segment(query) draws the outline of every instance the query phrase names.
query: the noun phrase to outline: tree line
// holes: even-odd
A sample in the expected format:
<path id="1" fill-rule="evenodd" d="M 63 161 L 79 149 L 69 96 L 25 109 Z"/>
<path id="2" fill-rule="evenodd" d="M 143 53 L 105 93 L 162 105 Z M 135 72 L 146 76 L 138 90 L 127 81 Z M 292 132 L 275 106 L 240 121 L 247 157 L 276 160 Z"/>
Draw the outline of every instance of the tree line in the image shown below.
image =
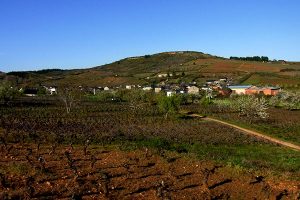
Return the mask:
<path id="1" fill-rule="evenodd" d="M 266 56 L 263 56 L 259 57 L 261 56 L 246 57 L 237 57 L 231 56 L 230 59 L 232 60 L 236 60 L 251 61 L 266 62 L 270 61 L 268 60 L 270 59 Z"/>

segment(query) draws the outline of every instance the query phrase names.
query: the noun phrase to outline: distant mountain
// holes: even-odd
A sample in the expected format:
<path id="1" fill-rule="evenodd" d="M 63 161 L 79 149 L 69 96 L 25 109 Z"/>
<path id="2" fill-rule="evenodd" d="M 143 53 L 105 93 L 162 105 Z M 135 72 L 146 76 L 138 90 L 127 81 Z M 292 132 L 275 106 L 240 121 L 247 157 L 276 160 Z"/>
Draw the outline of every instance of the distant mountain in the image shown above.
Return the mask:
<path id="1" fill-rule="evenodd" d="M 188 51 L 177 51 L 173 52 L 165 52 L 151 55 L 147 55 L 127 58 L 108 64 L 87 69 L 66 70 L 56 69 L 49 69 L 37 71 L 17 72 L 6 73 L 10 78 L 20 85 L 55 85 L 92 86 L 90 87 L 103 86 L 116 86 L 128 84 L 133 84 L 148 85 L 161 82 L 177 83 L 182 82 L 190 82 L 194 81 L 200 84 L 204 83 L 206 79 L 212 79 L 226 76 L 235 80 L 238 82 L 245 81 L 254 74 L 259 73 L 269 73 L 266 77 L 275 76 L 279 79 L 286 79 L 280 70 L 290 68 L 300 68 L 300 63 L 260 62 L 236 60 L 230 60 L 225 58 L 214 56 L 200 52 Z M 159 74 L 168 74 L 168 77 L 160 77 Z M 292 83 L 298 83 L 297 80 Z"/>

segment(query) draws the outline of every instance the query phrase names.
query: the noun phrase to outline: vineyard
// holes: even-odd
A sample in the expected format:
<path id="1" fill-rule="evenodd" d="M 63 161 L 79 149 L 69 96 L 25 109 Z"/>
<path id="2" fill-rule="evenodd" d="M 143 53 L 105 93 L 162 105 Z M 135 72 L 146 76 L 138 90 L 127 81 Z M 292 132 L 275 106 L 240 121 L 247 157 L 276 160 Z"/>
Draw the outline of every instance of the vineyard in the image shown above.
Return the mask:
<path id="1" fill-rule="evenodd" d="M 299 190 L 300 160 L 298 152 L 282 148 L 268 142 L 246 135 L 239 131 L 213 122 L 204 121 L 177 114 L 166 118 L 155 105 L 142 105 L 137 108 L 125 103 L 115 103 L 81 102 L 68 113 L 60 102 L 34 103 L 25 106 L 19 102 L 14 104 L 0 106 L 0 137 L 1 141 L 0 168 L 0 199 L 7 199 L 60 199 L 117 199 L 121 198 L 128 199 L 180 199 L 185 198 L 216 199 L 239 198 L 243 197 L 263 199 L 274 198 L 296 198 Z M 280 183 L 260 175 L 266 172 L 273 174 L 281 174 L 281 179 L 291 179 Z M 185 106 L 184 109 L 196 110 L 193 106 Z M 201 108 L 197 108 L 199 112 L 205 112 Z M 235 190 L 238 184 L 240 189 Z"/>
<path id="2" fill-rule="evenodd" d="M 217 125 L 213 123 L 200 121 L 196 119 L 188 119 L 184 120 L 176 119 L 165 119 L 155 107 L 151 108 L 143 108 L 132 113 L 127 105 L 103 105 L 99 106 L 89 106 L 78 108 L 68 115 L 65 110 L 57 107 L 49 108 L 34 108 L 10 109 L 3 110 L 1 121 L 1 126 L 5 129 L 3 137 L 8 142 L 17 143 L 21 142 L 50 143 L 67 144 L 71 143 L 78 144 L 84 144 L 88 139 L 91 143 L 100 144 L 110 144 L 115 141 L 129 141 L 159 138 L 169 141 L 178 141 L 190 143 L 196 142 L 202 144 L 254 144 L 259 142 L 257 139 L 246 136 L 239 132 L 227 127 Z"/>

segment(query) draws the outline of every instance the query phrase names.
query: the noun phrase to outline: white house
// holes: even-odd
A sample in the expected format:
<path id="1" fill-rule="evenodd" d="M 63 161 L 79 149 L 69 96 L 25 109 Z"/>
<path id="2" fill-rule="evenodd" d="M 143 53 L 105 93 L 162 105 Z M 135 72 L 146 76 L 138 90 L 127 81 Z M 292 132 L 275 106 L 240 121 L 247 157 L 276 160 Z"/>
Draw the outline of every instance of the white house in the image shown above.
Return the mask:
<path id="1" fill-rule="evenodd" d="M 56 94 L 57 94 L 57 89 L 55 87 L 51 87 L 47 90 L 49 91 L 51 95 Z"/>
<path id="2" fill-rule="evenodd" d="M 124 86 L 127 88 L 125 89 L 129 89 L 129 90 L 133 88 L 131 87 L 133 86 L 129 85 Z"/>
<path id="3" fill-rule="evenodd" d="M 147 86 L 143 88 L 144 91 L 148 91 L 152 90 L 152 87 L 148 86 Z"/>
<path id="4" fill-rule="evenodd" d="M 185 94 L 187 92 L 183 89 L 181 89 L 177 91 L 179 92 L 177 93 L 181 94 Z"/>
<path id="5" fill-rule="evenodd" d="M 227 78 L 220 78 L 219 81 L 222 82 L 227 82 Z"/>
<path id="6" fill-rule="evenodd" d="M 162 88 L 161 87 L 157 87 L 155 88 L 154 89 L 155 93 L 157 93 L 161 92 Z"/>
<path id="7" fill-rule="evenodd" d="M 211 88 L 207 86 L 203 86 L 201 89 L 201 90 L 208 91 L 212 91 L 212 89 Z"/>
<path id="8" fill-rule="evenodd" d="M 187 87 L 188 91 L 188 94 L 199 94 L 200 89 L 198 87 L 194 86 L 189 86 Z"/>
<path id="9" fill-rule="evenodd" d="M 47 91 L 48 92 L 52 95 L 55 94 L 57 94 L 57 90 L 56 87 L 51 87 L 43 86 Z"/>
<path id="10" fill-rule="evenodd" d="M 159 79 L 160 78 L 169 76 L 167 75 L 169 74 L 158 74 Z"/>
<path id="11" fill-rule="evenodd" d="M 107 87 L 104 87 L 104 91 L 109 91 L 109 87 L 105 86 Z"/>
<path id="12" fill-rule="evenodd" d="M 167 97 L 171 97 L 171 96 L 175 95 L 175 91 L 167 91 L 166 93 Z"/>
<path id="13" fill-rule="evenodd" d="M 228 88 L 232 90 L 232 94 L 236 94 L 240 95 L 242 94 L 246 94 L 246 89 L 250 89 L 248 88 L 252 87 L 252 85 L 231 85 L 233 86 L 228 86 Z"/>

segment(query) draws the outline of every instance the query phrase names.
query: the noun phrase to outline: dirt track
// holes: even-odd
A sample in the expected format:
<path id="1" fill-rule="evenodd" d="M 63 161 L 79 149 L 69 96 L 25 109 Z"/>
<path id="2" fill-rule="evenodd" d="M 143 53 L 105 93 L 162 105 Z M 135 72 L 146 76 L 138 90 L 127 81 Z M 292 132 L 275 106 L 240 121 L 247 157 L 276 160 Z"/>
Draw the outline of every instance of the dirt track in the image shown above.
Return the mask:
<path id="1" fill-rule="evenodd" d="M 295 150 L 300 151 L 300 146 L 287 142 L 271 137 L 260 133 L 255 131 L 240 127 L 236 125 L 216 119 L 208 117 L 203 118 L 202 116 L 195 114 L 190 115 L 193 117 L 200 117 L 205 120 L 209 121 L 213 121 L 219 123 L 235 128 L 242 131 L 247 134 L 252 135 L 256 137 L 262 138 L 270 141 L 283 146 L 291 148 Z"/>

